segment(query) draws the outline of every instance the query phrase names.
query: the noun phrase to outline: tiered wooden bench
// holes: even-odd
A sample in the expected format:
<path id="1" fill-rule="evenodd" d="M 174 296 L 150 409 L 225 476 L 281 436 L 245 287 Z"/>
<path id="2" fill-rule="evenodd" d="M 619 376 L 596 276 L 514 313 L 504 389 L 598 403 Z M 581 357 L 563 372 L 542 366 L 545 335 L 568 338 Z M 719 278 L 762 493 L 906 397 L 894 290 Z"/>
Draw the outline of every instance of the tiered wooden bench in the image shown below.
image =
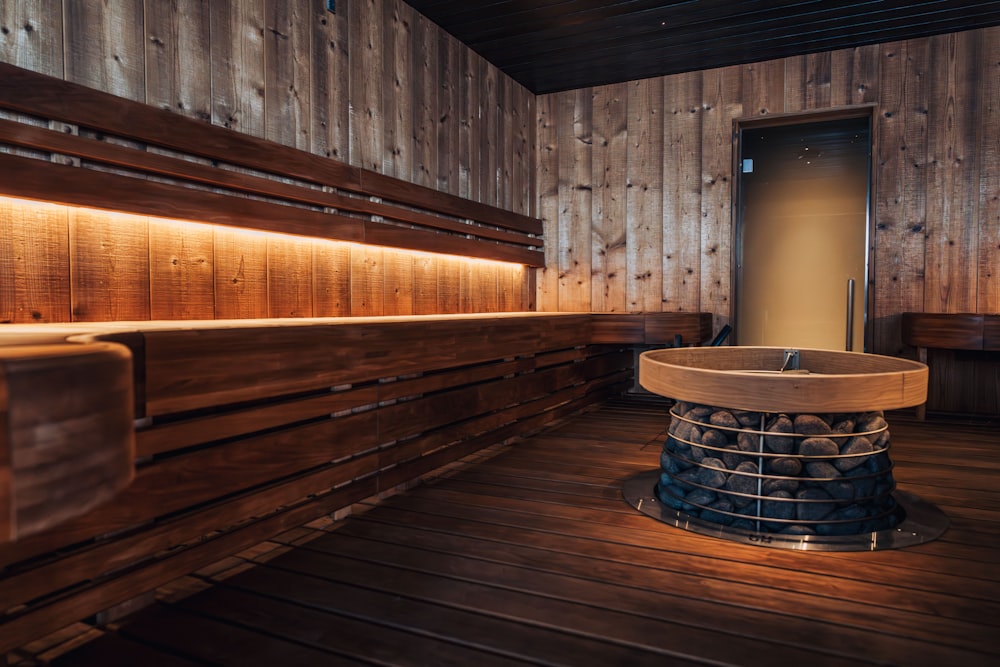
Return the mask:
<path id="1" fill-rule="evenodd" d="M 534 432 L 548 423 L 626 390 L 633 385 L 633 345 L 672 341 L 677 333 L 691 343 L 710 338 L 710 314 L 609 315 L 520 313 L 487 315 L 228 321 L 123 323 L 44 326 L 10 325 L 0 331 L 0 340 L 17 343 L 62 337 L 67 348 L 114 347 L 130 352 L 134 363 L 135 480 L 109 502 L 53 528 L 0 545 L 0 596 L 7 612 L 0 620 L 0 652 L 9 650 L 300 524 L 415 480 L 423 474 L 488 445 Z"/>

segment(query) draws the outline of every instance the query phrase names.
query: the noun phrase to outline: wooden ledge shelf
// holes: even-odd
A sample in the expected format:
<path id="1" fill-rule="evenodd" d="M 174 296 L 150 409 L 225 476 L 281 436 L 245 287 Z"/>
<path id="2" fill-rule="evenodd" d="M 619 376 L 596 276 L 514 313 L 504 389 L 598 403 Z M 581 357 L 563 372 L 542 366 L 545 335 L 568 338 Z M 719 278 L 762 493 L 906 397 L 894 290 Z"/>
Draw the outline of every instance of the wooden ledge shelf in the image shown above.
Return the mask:
<path id="1" fill-rule="evenodd" d="M 0 143 L 9 149 L 0 155 L 0 194 L 50 202 L 281 233 L 540 266 L 544 265 L 540 220 L 397 179 L 42 74 L 0 62 L 0 109 L 11 111 L 15 119 L 0 119 Z M 37 126 L 39 119 L 69 123 L 74 133 L 60 132 Z M 49 159 L 56 154 L 73 162 L 61 165 Z"/>
<path id="2" fill-rule="evenodd" d="M 62 377 L 65 388 L 86 387 L 90 379 L 109 389 L 87 392 L 77 407 L 108 400 L 135 439 L 135 479 L 111 500 L 54 525 L 0 544 L 0 597 L 9 611 L 0 612 L 0 654 L 297 526 L 410 483 L 429 472 L 480 449 L 533 433 L 551 423 L 634 387 L 634 345 L 671 344 L 677 334 L 692 344 L 710 339 L 710 315 L 699 313 L 613 314 L 533 313 L 262 320 L 122 322 L 0 326 L 0 347 L 12 360 L 41 345 L 68 359 L 92 351 L 125 352 L 107 359 L 114 381 L 96 370 L 81 371 L 78 386 L 56 360 L 48 365 L 48 378 Z M 27 365 L 7 393 L 25 414 L 47 415 L 49 397 L 33 390 Z M 11 481 L 9 469 L 2 470 L 0 484 Z"/>

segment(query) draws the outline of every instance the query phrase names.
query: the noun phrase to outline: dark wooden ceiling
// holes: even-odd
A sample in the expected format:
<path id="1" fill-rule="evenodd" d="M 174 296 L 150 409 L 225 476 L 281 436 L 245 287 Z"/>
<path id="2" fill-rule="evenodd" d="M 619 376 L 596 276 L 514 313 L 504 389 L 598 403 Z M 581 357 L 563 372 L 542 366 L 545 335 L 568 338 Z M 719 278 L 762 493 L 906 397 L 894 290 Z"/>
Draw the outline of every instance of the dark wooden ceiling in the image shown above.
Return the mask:
<path id="1" fill-rule="evenodd" d="M 695 70 L 957 31 L 1000 24 L 1000 1 L 910 0 L 626 0 L 406 0 L 415 8 L 531 91 L 540 94 Z"/>

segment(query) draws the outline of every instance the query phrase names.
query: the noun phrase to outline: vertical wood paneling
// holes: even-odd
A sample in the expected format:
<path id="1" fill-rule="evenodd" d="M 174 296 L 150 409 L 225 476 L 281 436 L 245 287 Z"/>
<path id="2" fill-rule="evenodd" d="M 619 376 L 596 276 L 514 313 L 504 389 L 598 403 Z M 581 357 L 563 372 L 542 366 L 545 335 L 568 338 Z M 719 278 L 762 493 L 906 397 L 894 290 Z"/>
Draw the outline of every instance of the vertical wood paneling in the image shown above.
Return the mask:
<path id="1" fill-rule="evenodd" d="M 65 42 L 65 79 L 137 101 L 145 100 L 143 32 L 143 0 L 106 0 L 102 2 L 64 2 Z"/>
<path id="2" fill-rule="evenodd" d="M 663 106 L 663 78 L 629 83 L 628 114 L 628 136 L 626 166 L 626 230 L 626 310 L 638 312 L 657 312 L 661 311 L 662 269 Z"/>
<path id="3" fill-rule="evenodd" d="M 351 300 L 351 316 L 360 316 L 381 315 L 383 311 L 383 283 L 382 250 L 378 248 L 371 248 L 359 246 L 351 246 L 350 254 L 351 270 L 350 278 Z"/>
<path id="4" fill-rule="evenodd" d="M 205 120 L 211 120 L 211 72 L 203 68 L 204 54 L 210 51 L 210 22 L 209 5 L 198 0 L 175 0 L 171 2 L 146 2 L 145 17 L 147 27 L 145 44 L 146 104 Z"/>
<path id="5" fill-rule="evenodd" d="M 539 311 L 558 311 L 559 263 L 558 244 L 559 226 L 559 156 L 557 115 L 560 97 L 557 93 L 538 97 L 536 102 L 537 124 L 537 171 L 539 175 L 538 198 L 538 215 L 543 222 L 545 266 L 536 270 L 536 304 Z"/>
<path id="6" fill-rule="evenodd" d="M 806 80 L 805 109 L 821 109 L 831 107 L 832 89 L 832 51 L 806 55 Z"/>
<path id="7" fill-rule="evenodd" d="M 498 77 L 498 101 L 497 106 L 498 120 L 497 141 L 498 163 L 498 197 L 497 204 L 506 210 L 512 210 L 514 206 L 514 195 L 511 181 L 514 162 L 514 151 L 513 136 L 514 132 L 513 103 L 513 81 L 506 77 Z"/>
<path id="8" fill-rule="evenodd" d="M 63 48 L 62 0 L 4 0 L 0 5 L 0 61 L 11 63 L 21 67 L 53 76 L 62 77 L 64 73 Z"/>
<path id="9" fill-rule="evenodd" d="M 265 56 L 265 137 L 270 140 L 304 150 L 310 150 L 310 94 L 311 16 L 302 3 L 282 0 L 265 0 L 265 32 L 264 36 Z"/>
<path id="10" fill-rule="evenodd" d="M 742 87 L 745 97 L 743 101 L 743 115 L 748 117 L 779 113 L 784 110 L 784 77 L 785 69 L 783 60 L 773 60 L 745 65 L 742 69 Z"/>
<path id="11" fill-rule="evenodd" d="M 70 290 L 68 256 L 68 212 L 60 207 L 0 200 L 0 273 L 4 278 L 0 283 L 0 323 L 15 322 L 61 322 L 70 320 Z"/>
<path id="12" fill-rule="evenodd" d="M 728 322 L 730 316 L 731 272 L 731 176 L 733 169 L 733 119 L 742 116 L 741 74 L 736 66 L 706 72 L 703 82 L 704 110 L 702 145 L 702 200 L 700 309 L 713 313 L 715 331 Z"/>
<path id="13" fill-rule="evenodd" d="M 214 291 L 213 236 L 212 226 L 177 223 L 150 218 L 149 226 L 150 315 L 152 319 L 212 319 L 215 315 Z"/>
<path id="14" fill-rule="evenodd" d="M 626 187 L 621 175 L 624 171 L 627 151 L 628 83 L 597 87 L 593 94 L 594 118 L 592 173 L 593 197 L 591 270 L 593 277 L 591 292 L 591 309 L 598 312 L 624 312 L 626 308 Z"/>
<path id="15" fill-rule="evenodd" d="M 480 97 L 479 107 L 480 111 L 479 136 L 479 161 L 472 164 L 478 165 L 479 187 L 479 201 L 492 205 L 498 205 L 498 150 L 497 143 L 498 129 L 497 94 L 498 76 L 494 69 L 484 60 L 479 60 L 479 77 L 480 85 L 478 93 Z"/>
<path id="16" fill-rule="evenodd" d="M 701 262 L 700 239 L 702 186 L 701 180 L 702 134 L 702 78 L 700 73 L 690 73 L 666 78 L 664 86 L 664 136 L 663 243 L 662 258 L 663 284 L 662 295 L 663 311 L 698 311 L 700 303 Z"/>
<path id="17" fill-rule="evenodd" d="M 831 83 L 836 82 L 831 87 L 830 106 L 840 106 L 862 104 L 875 101 L 877 97 L 877 82 L 879 63 L 878 53 L 880 48 L 876 45 L 872 45 L 849 49 L 845 49 L 832 52 L 830 61 L 831 69 Z"/>
<path id="18" fill-rule="evenodd" d="M 463 284 L 462 291 L 464 299 L 462 311 L 470 313 L 481 312 L 496 312 L 499 306 L 498 289 L 498 266 L 492 263 L 488 264 L 480 263 L 474 260 L 468 260 L 462 259 L 463 268 L 462 273 Z"/>
<path id="19" fill-rule="evenodd" d="M 521 86 L 514 85 L 515 102 L 513 108 L 515 116 L 514 133 L 514 165 L 511 184 L 514 194 L 514 211 L 526 215 L 532 215 L 534 210 L 534 179 L 528 177 L 534 173 L 533 165 L 535 156 L 534 152 L 532 127 L 534 122 L 534 96 Z"/>
<path id="20" fill-rule="evenodd" d="M 981 74 L 981 97 L 979 119 L 980 137 L 978 143 L 981 149 L 980 157 L 979 206 L 979 242 L 977 312 L 1000 313 L 1000 171 L 997 167 L 1000 163 L 1000 25 L 983 31 L 983 51 L 981 61 L 977 69 Z"/>
<path id="21" fill-rule="evenodd" d="M 460 69 L 459 80 L 459 112 L 461 116 L 459 131 L 459 195 L 479 202 L 478 160 L 479 156 L 478 131 L 479 123 L 478 68 L 478 55 L 466 48 L 462 53 L 459 64 Z"/>
<path id="22" fill-rule="evenodd" d="M 349 160 L 349 99 L 348 92 L 349 80 L 346 12 L 335 14 L 329 12 L 324 3 L 312 3 L 311 59 L 311 70 L 310 152 L 342 161 Z"/>
<path id="23" fill-rule="evenodd" d="M 351 116 L 351 142 L 350 163 L 364 168 L 381 171 L 384 154 L 383 150 L 384 122 L 381 109 L 381 92 L 383 65 L 383 50 L 382 27 L 385 20 L 382 0 L 352 0 L 347 6 L 351 38 L 350 104 Z"/>
<path id="24" fill-rule="evenodd" d="M 420 254 L 413 257 L 412 264 L 412 313 L 418 315 L 437 313 L 438 275 L 439 258 L 429 255 Z"/>
<path id="25" fill-rule="evenodd" d="M 461 298 L 462 276 L 461 265 L 458 259 L 450 257 L 439 258 L 437 269 L 436 313 L 461 313 Z"/>
<path id="26" fill-rule="evenodd" d="M 264 137 L 264 21 L 263 0 L 214 0 L 209 4 L 210 10 L 211 60 L 210 64 L 212 103 L 212 122 L 257 137 Z"/>
<path id="27" fill-rule="evenodd" d="M 175 0 L 37 1 L 13 0 L 0 4 L 0 45 L 0 59 L 221 125 L 451 192 L 529 213 L 534 209 L 535 128 L 534 97 L 400 0 L 361 0 L 344 4 L 335 15 L 313 0 Z M 202 278 L 196 289 L 209 295 L 196 310 L 225 318 L 262 317 L 272 312 L 335 315 L 355 312 L 383 314 L 386 288 L 380 249 L 365 251 L 361 275 L 352 280 L 349 256 L 331 260 L 328 249 L 313 251 L 312 268 L 303 251 L 286 252 L 283 243 L 272 244 L 271 260 L 285 268 L 267 274 L 267 238 L 214 228 L 212 245 L 202 253 L 203 265 L 212 267 L 208 291 Z M 153 231 L 149 241 L 154 263 L 141 296 L 132 295 L 120 309 L 101 305 L 99 315 L 88 312 L 87 318 L 142 317 L 145 309 L 165 317 L 193 317 L 193 301 L 168 299 L 177 264 L 158 269 L 159 256 L 175 256 L 176 231 Z M 432 257 L 400 287 L 413 294 L 413 310 L 454 313 L 459 308 L 497 307 L 497 286 L 488 289 L 495 296 L 458 301 L 459 280 L 440 282 L 442 261 Z M 62 319 L 69 319 L 69 249 L 65 240 L 63 256 L 32 272 L 32 281 L 61 273 L 67 296 Z M 510 287 L 523 303 L 534 303 L 534 273 L 517 271 L 521 283 Z M 85 245 L 103 239 L 101 232 L 84 228 L 74 235 Z M 477 269 L 468 268 L 469 295 L 483 292 Z M 86 287 L 80 307 L 93 309 Z M 353 306 L 350 290 L 368 296 Z M 497 270 L 490 269 L 486 281 L 495 283 Z"/>
<path id="28" fill-rule="evenodd" d="M 414 15 L 414 36 L 409 57 L 411 68 L 413 103 L 411 111 L 413 130 L 412 137 L 415 160 L 412 181 L 430 187 L 436 187 L 437 163 L 437 120 L 436 116 L 438 89 L 437 51 L 438 43 L 435 32 L 435 26 L 420 15 Z"/>
<path id="29" fill-rule="evenodd" d="M 411 180 L 413 172 L 413 104 L 409 92 L 415 83 L 411 80 L 412 36 L 415 12 L 401 0 L 391 0 L 385 6 L 386 20 L 382 37 L 384 65 L 381 88 L 381 107 L 384 120 L 384 156 L 382 160 L 382 172 L 388 175 Z"/>
<path id="30" fill-rule="evenodd" d="M 382 253 L 383 263 L 383 304 L 382 315 L 412 315 L 414 310 L 413 285 L 413 257 L 408 253 L 404 253 L 391 249 L 384 249 Z"/>
<path id="31" fill-rule="evenodd" d="M 442 31 L 438 31 L 438 66 L 437 79 L 439 83 L 437 94 L 437 163 L 436 188 L 442 191 L 459 195 L 459 134 L 461 122 L 459 110 L 459 88 L 461 46 L 454 38 Z M 515 174 L 523 180 L 523 174 Z"/>
<path id="32" fill-rule="evenodd" d="M 904 97 L 907 51 L 905 41 L 883 45 L 879 80 L 881 84 L 881 105 L 875 121 L 876 152 L 873 156 L 874 170 L 880 177 L 875 190 L 875 213 L 877 222 L 874 239 L 876 250 L 870 258 L 870 273 L 875 286 L 873 333 L 874 348 L 882 350 L 902 351 L 898 314 L 906 310 L 907 291 L 913 289 L 907 280 L 910 267 L 906 255 L 913 233 L 905 218 L 904 191 L 904 180 L 906 152 L 903 148 L 906 123 Z"/>
<path id="33" fill-rule="evenodd" d="M 150 282 L 148 220 L 144 217 L 76 209 L 69 212 L 69 263 L 71 287 L 72 317 L 74 321 L 150 320 Z"/>
<path id="34" fill-rule="evenodd" d="M 558 222 L 558 306 L 560 311 L 589 311 L 591 307 L 591 240 L 592 168 L 591 154 L 592 102 L 590 88 L 560 94 L 558 112 L 559 199 Z"/>
<path id="35" fill-rule="evenodd" d="M 268 317 L 267 279 L 267 237 L 262 234 L 223 227 L 215 227 L 213 231 L 215 302 L 215 319 L 239 319 Z"/>
<path id="36" fill-rule="evenodd" d="M 976 219 L 979 200 L 978 180 L 973 177 L 977 170 L 978 153 L 975 117 L 979 106 L 979 78 L 970 70 L 978 64 L 981 51 L 981 33 L 960 33 L 930 38 L 930 68 L 932 72 L 928 109 L 928 160 L 926 188 L 928 193 L 927 212 L 928 225 L 927 272 L 924 308 L 932 312 L 969 312 L 975 309 L 977 281 L 974 274 L 978 266 L 968 258 L 977 256 L 977 226 L 969 223 Z"/>
<path id="37" fill-rule="evenodd" d="M 318 317 L 332 317 L 351 316 L 351 295 L 350 274 L 351 264 L 350 245 L 323 241 L 313 241 L 313 316 Z"/>
<path id="38" fill-rule="evenodd" d="M 268 317 L 309 317 L 313 316 L 312 295 L 312 240 L 287 236 L 267 236 L 267 271 Z"/>

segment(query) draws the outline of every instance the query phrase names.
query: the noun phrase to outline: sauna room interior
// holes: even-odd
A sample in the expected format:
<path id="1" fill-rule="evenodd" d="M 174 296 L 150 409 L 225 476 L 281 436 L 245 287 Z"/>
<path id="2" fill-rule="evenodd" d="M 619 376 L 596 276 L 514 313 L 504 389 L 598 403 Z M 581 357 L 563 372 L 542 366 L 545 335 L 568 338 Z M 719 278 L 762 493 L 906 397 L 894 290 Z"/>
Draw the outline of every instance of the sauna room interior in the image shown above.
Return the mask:
<path id="1" fill-rule="evenodd" d="M 0 4 L 0 666 L 161 665 L 996 665 L 1000 649 L 1000 2 L 650 1 L 238 0 L 3 0 Z"/>

